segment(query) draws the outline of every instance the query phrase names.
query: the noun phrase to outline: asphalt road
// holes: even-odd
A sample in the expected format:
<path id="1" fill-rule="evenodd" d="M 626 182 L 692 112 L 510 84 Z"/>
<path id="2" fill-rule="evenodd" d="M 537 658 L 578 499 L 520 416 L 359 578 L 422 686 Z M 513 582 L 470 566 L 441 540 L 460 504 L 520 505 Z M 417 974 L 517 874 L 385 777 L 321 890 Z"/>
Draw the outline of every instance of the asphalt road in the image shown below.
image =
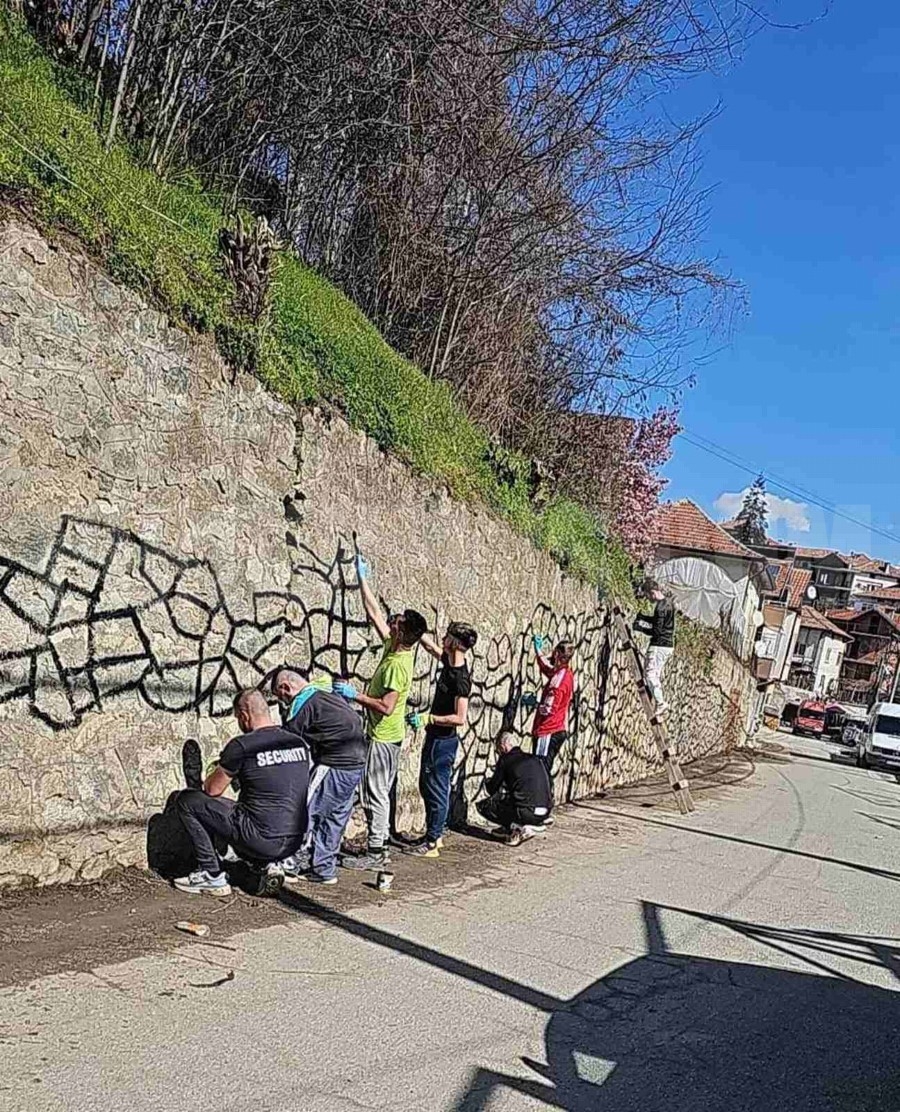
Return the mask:
<path id="1" fill-rule="evenodd" d="M 704 801 L 690 817 L 632 802 L 590 801 L 560 817 L 551 835 L 482 860 L 480 871 L 426 891 L 398 892 L 349 911 L 327 911 L 331 890 L 295 900 L 296 913 L 282 923 L 227 938 L 217 933 L 211 904 L 197 902 L 197 915 L 213 925 L 209 940 L 85 972 L 59 974 L 0 992 L 0 1109 L 29 1110 L 324 1112 L 376 1109 L 464 1112 L 554 1108 L 608 1112 L 733 1112 L 870 1112 L 900 1109 L 900 786 L 890 777 L 831 762 L 823 745 L 781 737 L 796 755 L 759 764 L 754 775 Z"/>

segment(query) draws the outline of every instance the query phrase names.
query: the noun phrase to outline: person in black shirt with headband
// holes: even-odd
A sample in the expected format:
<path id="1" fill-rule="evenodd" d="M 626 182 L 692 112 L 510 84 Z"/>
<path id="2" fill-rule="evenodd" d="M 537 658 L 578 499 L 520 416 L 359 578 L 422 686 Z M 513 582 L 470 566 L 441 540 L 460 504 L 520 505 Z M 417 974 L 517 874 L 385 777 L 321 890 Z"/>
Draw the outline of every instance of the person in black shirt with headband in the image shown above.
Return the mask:
<path id="1" fill-rule="evenodd" d="M 449 811 L 452 774 L 460 740 L 460 732 L 466 723 L 472 683 L 466 655 L 477 643 L 477 632 L 470 626 L 461 622 L 451 622 L 440 647 L 428 634 L 421 638 L 420 644 L 441 662 L 431 712 L 427 714 L 412 712 L 407 715 L 407 723 L 416 729 L 424 726 L 426 733 L 421 759 L 419 785 L 426 811 L 426 832 L 423 840 L 405 851 L 414 855 L 434 858 L 438 856 Z"/>

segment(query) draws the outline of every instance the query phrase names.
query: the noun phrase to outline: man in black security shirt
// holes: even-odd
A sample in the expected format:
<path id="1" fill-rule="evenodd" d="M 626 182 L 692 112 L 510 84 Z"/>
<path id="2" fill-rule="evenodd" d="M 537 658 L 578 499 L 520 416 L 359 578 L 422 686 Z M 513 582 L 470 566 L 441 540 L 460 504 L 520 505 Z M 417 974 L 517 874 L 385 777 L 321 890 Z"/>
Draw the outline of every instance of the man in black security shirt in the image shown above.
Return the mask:
<path id="1" fill-rule="evenodd" d="M 179 794 L 175 808 L 194 846 L 197 864 L 195 872 L 174 881 L 175 888 L 191 893 L 227 896 L 231 891 L 214 843 L 228 843 L 238 855 L 264 862 L 274 862 L 293 854 L 301 843 L 306 829 L 309 774 L 309 752 L 297 736 L 272 723 L 265 697 L 255 689 L 239 693 L 234 703 L 235 716 L 243 733 L 225 745 L 215 769 L 207 778 L 202 790 L 186 790 Z M 220 798 L 235 776 L 240 778 L 239 801 Z"/>
<path id="2" fill-rule="evenodd" d="M 337 884 L 337 861 L 343 834 L 349 820 L 366 761 L 367 743 L 360 716 L 343 697 L 309 683 L 297 672 L 285 668 L 277 672 L 272 681 L 273 691 L 285 707 L 285 728 L 301 738 L 310 749 L 314 766 L 310 780 L 308 805 L 310 842 L 308 863 L 303 855 L 283 865 L 286 880 L 303 880 L 321 884 Z"/>
<path id="3" fill-rule="evenodd" d="M 424 839 L 405 851 L 418 856 L 438 857 L 449 809 L 452 774 L 460 741 L 459 732 L 466 723 L 472 683 L 465 655 L 477 643 L 477 631 L 463 622 L 451 622 L 440 647 L 427 633 L 420 640 L 420 644 L 441 662 L 430 714 L 411 712 L 405 720 L 414 728 L 425 727 L 426 734 L 421 757 L 419 787 L 426 811 L 426 830 Z"/>
<path id="4" fill-rule="evenodd" d="M 552 793 L 545 763 L 539 756 L 526 753 L 518 746 L 515 736 L 510 732 L 503 732 L 497 742 L 498 760 L 494 772 L 484 786 L 489 798 L 476 802 L 476 807 L 482 817 L 508 831 L 507 844 L 517 845 L 541 831 L 552 809 Z"/>

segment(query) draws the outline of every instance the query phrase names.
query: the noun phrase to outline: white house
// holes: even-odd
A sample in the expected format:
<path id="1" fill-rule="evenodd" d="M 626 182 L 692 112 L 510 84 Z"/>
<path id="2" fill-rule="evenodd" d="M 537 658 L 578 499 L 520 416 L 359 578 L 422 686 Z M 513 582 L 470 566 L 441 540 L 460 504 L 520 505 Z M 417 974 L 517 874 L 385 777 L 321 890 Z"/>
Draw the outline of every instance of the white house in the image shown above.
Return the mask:
<path id="1" fill-rule="evenodd" d="M 773 588 L 773 578 L 767 569 L 766 560 L 733 538 L 692 502 L 683 500 L 662 505 L 659 509 L 655 526 L 655 547 L 652 565 L 653 575 L 671 590 L 679 609 L 689 616 L 723 630 L 742 659 L 749 660 L 763 619 L 761 612 L 761 595 Z"/>
<path id="2" fill-rule="evenodd" d="M 801 611 L 799 632 L 796 643 L 790 675 L 790 684 L 823 696 L 836 694 L 839 684 L 839 678 L 845 652 L 852 638 L 818 611 L 805 605 Z"/>

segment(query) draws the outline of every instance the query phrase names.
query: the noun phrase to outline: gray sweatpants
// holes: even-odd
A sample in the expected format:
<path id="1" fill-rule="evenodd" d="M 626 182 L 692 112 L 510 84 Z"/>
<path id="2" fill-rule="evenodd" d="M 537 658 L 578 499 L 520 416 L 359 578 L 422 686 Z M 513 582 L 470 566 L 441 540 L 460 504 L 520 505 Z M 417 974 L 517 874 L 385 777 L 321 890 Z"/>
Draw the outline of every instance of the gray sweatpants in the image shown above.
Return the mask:
<path id="1" fill-rule="evenodd" d="M 388 840 L 390 826 L 390 796 L 398 772 L 401 748 L 401 743 L 389 743 L 369 740 L 368 745 L 367 761 L 360 786 L 360 799 L 365 812 L 368 826 L 368 846 L 372 849 L 382 849 Z"/>

